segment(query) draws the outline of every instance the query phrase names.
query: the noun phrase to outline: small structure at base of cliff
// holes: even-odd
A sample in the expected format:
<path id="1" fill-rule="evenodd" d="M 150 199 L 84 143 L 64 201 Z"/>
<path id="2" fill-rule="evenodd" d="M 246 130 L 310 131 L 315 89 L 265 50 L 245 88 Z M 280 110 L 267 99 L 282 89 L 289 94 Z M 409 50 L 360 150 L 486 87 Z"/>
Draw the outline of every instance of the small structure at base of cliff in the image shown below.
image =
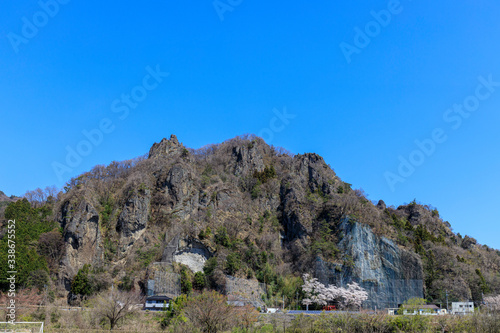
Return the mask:
<path id="1" fill-rule="evenodd" d="M 150 273 L 152 278 L 147 281 L 147 296 L 167 296 L 171 298 L 174 298 L 180 295 L 181 293 L 180 275 L 173 272 L 172 270 L 172 266 L 170 263 L 160 262 L 156 262 L 152 264 Z"/>
<path id="2" fill-rule="evenodd" d="M 337 245 L 346 259 L 343 264 L 327 263 L 320 258 L 316 259 L 315 275 L 321 283 L 345 287 L 350 282 L 355 281 L 368 292 L 369 297 L 363 304 L 364 309 L 378 309 L 395 307 L 407 300 L 414 297 L 423 298 L 423 270 L 421 261 L 418 255 L 400 248 L 392 241 L 384 237 L 375 236 L 370 227 L 347 218 L 342 221 L 339 227 L 343 237 Z"/>

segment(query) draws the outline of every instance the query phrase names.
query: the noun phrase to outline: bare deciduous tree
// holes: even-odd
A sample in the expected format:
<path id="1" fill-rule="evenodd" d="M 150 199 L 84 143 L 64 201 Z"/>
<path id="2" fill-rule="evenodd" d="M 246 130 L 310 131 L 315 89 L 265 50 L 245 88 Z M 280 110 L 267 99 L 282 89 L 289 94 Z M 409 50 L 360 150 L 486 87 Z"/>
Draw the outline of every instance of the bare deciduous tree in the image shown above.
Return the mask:
<path id="1" fill-rule="evenodd" d="M 230 328 L 235 318 L 235 311 L 232 306 L 228 305 L 225 297 L 214 291 L 210 292 L 206 291 L 201 294 L 191 299 L 186 305 L 184 312 L 186 316 L 193 324 L 204 332 L 209 333 L 215 333 Z"/>
<path id="2" fill-rule="evenodd" d="M 246 305 L 246 306 L 238 308 L 235 309 L 236 313 L 236 316 L 240 327 L 245 329 L 246 332 L 249 332 L 253 325 L 258 321 L 259 313 L 254 307 L 250 305 Z"/>
<path id="3" fill-rule="evenodd" d="M 58 192 L 58 191 L 57 187 L 53 186 L 48 186 L 44 189 L 38 188 L 32 191 L 27 191 L 24 195 L 24 196 L 30 203 L 34 207 L 40 207 L 47 203 L 48 199 L 53 200 L 55 200 L 57 196 Z"/>
<path id="4" fill-rule="evenodd" d="M 19 317 L 27 312 L 31 309 L 40 306 L 42 303 L 42 296 L 38 289 L 22 289 L 18 290 L 15 296 L 16 312 L 17 317 Z M 7 306 L 10 298 L 7 297 L 9 293 L 4 293 L 0 292 L 0 303 L 3 307 Z M 3 320 L 7 321 L 13 318 L 6 317 Z M 5 312 L 6 315 L 9 312 Z"/>
<path id="5" fill-rule="evenodd" d="M 64 240 L 61 234 L 58 230 L 54 230 L 49 232 L 41 234 L 39 238 L 38 245 L 38 252 L 42 255 L 46 257 L 50 268 L 52 269 L 56 269 L 59 263 L 59 259 L 64 255 L 65 251 L 65 245 Z"/>
<path id="6" fill-rule="evenodd" d="M 119 321 L 137 311 L 141 308 L 142 298 L 138 292 L 133 291 L 127 292 L 118 290 L 115 288 L 105 292 L 97 296 L 95 300 L 95 309 L 97 314 L 107 319 L 110 324 L 110 330 L 113 330 Z"/>

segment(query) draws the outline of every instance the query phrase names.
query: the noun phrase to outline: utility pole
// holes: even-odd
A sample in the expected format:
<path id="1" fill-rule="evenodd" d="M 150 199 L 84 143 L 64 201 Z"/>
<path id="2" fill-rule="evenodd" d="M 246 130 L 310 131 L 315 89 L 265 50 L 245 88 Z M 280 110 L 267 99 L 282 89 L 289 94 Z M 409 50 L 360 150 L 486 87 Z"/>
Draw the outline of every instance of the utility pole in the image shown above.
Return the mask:
<path id="1" fill-rule="evenodd" d="M 48 285 L 44 284 L 44 292 L 45 290 L 44 297 L 44 305 L 47 305 L 48 295 Z"/>
<path id="2" fill-rule="evenodd" d="M 484 300 L 484 294 L 482 291 L 481 295 L 482 295 L 481 301 L 481 305 L 479 307 L 478 305 L 478 310 L 479 312 L 481 307 L 484 303 L 485 305 Z"/>
<path id="3" fill-rule="evenodd" d="M 446 306 L 447 311 L 449 311 L 448 302 L 448 292 L 446 289 L 446 300 L 447 308 Z"/>

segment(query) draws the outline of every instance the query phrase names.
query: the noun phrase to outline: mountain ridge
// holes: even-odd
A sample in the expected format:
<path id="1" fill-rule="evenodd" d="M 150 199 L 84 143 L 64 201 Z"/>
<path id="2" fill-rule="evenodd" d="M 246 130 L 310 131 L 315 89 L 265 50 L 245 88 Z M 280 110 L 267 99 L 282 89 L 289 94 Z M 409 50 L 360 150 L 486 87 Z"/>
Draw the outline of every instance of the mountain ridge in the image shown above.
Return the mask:
<path id="1" fill-rule="evenodd" d="M 177 237 L 186 244 L 190 238 L 203 244 L 212 255 L 206 260 L 212 267 L 205 271 L 207 282 L 212 288 L 224 290 L 226 274 L 242 278 L 256 279 L 271 286 L 270 297 L 286 296 L 293 300 L 302 273 L 312 273 L 327 283 L 346 283 L 353 281 L 364 283 L 375 300 L 370 306 L 383 306 L 399 302 L 413 295 L 423 295 L 430 301 L 443 303 L 447 289 L 450 299 L 471 299 L 480 303 L 483 293 L 500 292 L 500 251 L 478 244 L 473 238 L 453 233 L 449 223 L 441 219 L 437 209 L 415 202 L 397 207 L 387 207 L 381 199 L 376 206 L 366 198 L 362 190 L 352 190 L 350 184 L 343 182 L 318 154 L 310 153 L 293 155 L 284 149 L 267 145 L 262 139 L 252 135 L 245 135 L 197 149 L 187 148 L 173 135 L 152 145 L 146 157 L 97 166 L 68 182 L 65 189 L 51 205 L 52 219 L 60 228 L 64 246 L 56 265 L 49 265 L 49 274 L 55 278 L 62 294 L 64 290 L 73 294 L 75 277 L 86 267 L 92 267 L 91 275 L 97 290 L 116 283 L 146 290 L 147 281 L 152 277 L 152 262 L 161 260 L 170 241 Z M 386 295 L 379 291 L 383 284 L 398 288 L 396 299 L 388 294 L 394 289 L 386 289 Z M 194 274 L 177 265 L 177 270 L 186 276 Z"/>

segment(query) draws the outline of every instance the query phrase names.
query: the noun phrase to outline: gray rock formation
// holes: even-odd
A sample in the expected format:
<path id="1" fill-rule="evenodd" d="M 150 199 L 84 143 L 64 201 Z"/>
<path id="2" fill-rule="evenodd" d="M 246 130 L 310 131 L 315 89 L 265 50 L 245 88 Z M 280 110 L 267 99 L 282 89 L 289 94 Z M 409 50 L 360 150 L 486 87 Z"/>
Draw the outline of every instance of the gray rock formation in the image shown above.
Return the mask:
<path id="1" fill-rule="evenodd" d="M 344 264 L 340 265 L 326 262 L 318 258 L 316 262 L 316 276 L 323 284 L 332 284 L 345 287 L 348 283 L 355 281 L 368 291 L 370 298 L 363 304 L 364 308 L 382 308 L 395 307 L 412 297 L 423 297 L 423 275 L 422 264 L 418 256 L 411 252 L 401 249 L 389 239 L 376 236 L 369 227 L 346 218 L 339 226 L 340 231 L 344 235 L 338 244 L 339 249 L 343 252 Z"/>
<path id="2" fill-rule="evenodd" d="M 85 264 L 95 264 L 101 261 L 103 256 L 102 247 L 99 246 L 101 241 L 101 235 L 99 225 L 99 214 L 92 204 L 85 199 L 76 203 L 69 201 L 63 204 L 61 211 L 62 217 L 63 236 L 65 240 L 66 254 L 62 263 L 64 269 L 62 270 L 63 274 L 61 277 L 67 289 L 69 289 L 71 280 L 78 270 Z"/>
<path id="3" fill-rule="evenodd" d="M 371 296 L 364 306 L 382 308 L 396 305 L 412 297 L 422 297 L 422 265 L 418 255 L 400 248 L 389 239 L 375 235 L 369 226 L 387 226 L 391 238 L 396 234 L 391 215 L 402 220 L 406 218 L 413 225 L 423 225 L 437 235 L 440 229 L 430 229 L 435 223 L 434 213 L 418 205 L 406 206 L 396 211 L 381 201 L 375 206 L 361 196 L 357 196 L 347 183 L 342 182 L 321 156 L 311 153 L 291 156 L 267 145 L 259 138 L 236 138 L 219 145 L 213 145 L 197 150 L 187 149 L 173 136 L 151 146 L 148 159 L 139 161 L 133 166 L 121 165 L 120 173 L 83 175 L 66 196 L 76 198 L 61 204 L 61 224 L 68 249 L 65 261 L 67 277 L 71 277 L 86 263 L 109 267 L 109 271 L 130 265 L 138 251 L 142 253 L 158 249 L 158 254 L 151 260 L 159 260 L 159 254 L 163 251 L 162 261 L 169 265 L 176 261 L 186 263 L 199 271 L 204 259 L 214 255 L 191 239 L 209 226 L 214 234 L 218 228 L 224 226 L 233 239 L 245 240 L 241 245 L 241 255 L 252 246 L 259 253 L 263 251 L 276 256 L 275 264 L 285 263 L 290 271 L 303 273 L 315 271 L 315 275 L 324 283 L 343 285 L 355 281 L 368 290 Z M 111 184 L 113 201 L 111 214 L 98 204 L 106 194 L 102 184 Z M 334 242 L 340 252 L 318 249 L 318 245 L 330 244 Z M 272 167 L 276 172 L 261 179 L 258 174 Z M 99 213 L 110 215 L 101 231 Z M 217 255 L 223 260 L 229 250 L 220 246 Z M 211 249 L 216 248 L 213 237 L 203 240 Z M 351 221 L 345 216 L 356 216 L 363 224 Z M 137 279 L 146 279 L 141 272 L 133 272 Z M 463 244 L 466 249 L 474 245 L 468 241 Z M 260 268 L 256 266 L 252 268 L 255 274 Z M 108 238 L 101 241 L 101 232 Z"/>
<path id="4" fill-rule="evenodd" d="M 246 145 L 234 147 L 233 150 L 233 155 L 236 159 L 234 173 L 236 176 L 248 174 L 255 171 L 262 171 L 264 168 L 264 164 L 262 155 L 260 154 L 256 145 L 252 144 L 250 146 Z"/>
<path id="5" fill-rule="evenodd" d="M 308 233 L 312 231 L 311 226 L 306 222 L 312 220 L 312 216 L 302 209 L 301 210 L 301 205 L 305 200 L 303 193 L 300 188 L 296 183 L 293 178 L 283 179 L 281 184 L 280 193 L 282 208 L 281 206 L 282 214 L 282 222 L 284 227 L 285 237 L 287 241 L 292 242 L 296 240 L 303 240 Z"/>
<path id="6" fill-rule="evenodd" d="M 162 257 L 162 262 L 172 264 L 173 262 L 177 262 L 186 265 L 194 272 L 202 271 L 205 261 L 213 255 L 212 251 L 200 241 L 194 238 L 187 237 L 183 237 L 180 235 L 176 235 L 165 247 Z"/>
<path id="7" fill-rule="evenodd" d="M 385 210 L 386 209 L 386 205 L 384 201 L 383 200 L 379 200 L 376 206 L 377 208 L 381 210 Z"/>
<path id="8" fill-rule="evenodd" d="M 121 236 L 120 242 L 122 243 L 122 252 L 125 252 L 144 232 L 147 226 L 150 205 L 151 197 L 151 191 L 146 188 L 136 192 L 129 198 L 127 200 L 117 221 L 116 230 Z"/>
<path id="9" fill-rule="evenodd" d="M 169 140 L 165 138 L 159 143 L 154 143 L 149 152 L 148 158 L 157 158 L 163 156 L 167 156 L 174 157 L 174 155 L 181 155 L 184 151 L 184 147 L 178 140 L 176 136 L 172 134 Z"/>

